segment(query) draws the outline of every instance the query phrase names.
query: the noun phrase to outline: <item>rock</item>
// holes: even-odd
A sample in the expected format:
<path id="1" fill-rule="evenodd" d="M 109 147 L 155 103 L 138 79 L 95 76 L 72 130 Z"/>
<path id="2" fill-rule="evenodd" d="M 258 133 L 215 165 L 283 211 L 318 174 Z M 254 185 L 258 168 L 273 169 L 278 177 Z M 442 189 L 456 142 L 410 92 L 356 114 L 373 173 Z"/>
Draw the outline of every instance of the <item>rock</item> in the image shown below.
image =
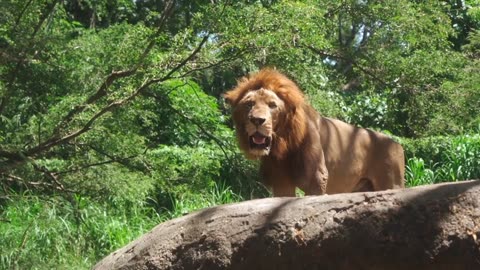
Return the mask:
<path id="1" fill-rule="evenodd" d="M 431 270 L 480 269 L 480 180 L 432 185 L 400 190 L 316 196 L 297 198 L 267 198 L 209 208 L 160 224 L 149 232 L 103 259 L 93 268 L 98 270 L 109 269 L 274 269 L 308 269 L 368 270 L 408 269 Z"/>

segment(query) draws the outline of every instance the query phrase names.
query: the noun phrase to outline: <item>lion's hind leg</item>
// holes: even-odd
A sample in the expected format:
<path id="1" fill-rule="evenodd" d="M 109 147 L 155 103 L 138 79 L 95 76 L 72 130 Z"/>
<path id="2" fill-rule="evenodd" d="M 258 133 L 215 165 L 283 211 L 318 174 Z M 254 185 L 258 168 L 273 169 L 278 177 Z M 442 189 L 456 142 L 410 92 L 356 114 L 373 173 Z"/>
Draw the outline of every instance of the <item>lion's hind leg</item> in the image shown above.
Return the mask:
<path id="1" fill-rule="evenodd" d="M 367 178 L 361 178 L 360 180 L 355 186 L 352 191 L 353 192 L 364 192 L 373 191 L 375 190 L 373 184 L 371 180 Z"/>

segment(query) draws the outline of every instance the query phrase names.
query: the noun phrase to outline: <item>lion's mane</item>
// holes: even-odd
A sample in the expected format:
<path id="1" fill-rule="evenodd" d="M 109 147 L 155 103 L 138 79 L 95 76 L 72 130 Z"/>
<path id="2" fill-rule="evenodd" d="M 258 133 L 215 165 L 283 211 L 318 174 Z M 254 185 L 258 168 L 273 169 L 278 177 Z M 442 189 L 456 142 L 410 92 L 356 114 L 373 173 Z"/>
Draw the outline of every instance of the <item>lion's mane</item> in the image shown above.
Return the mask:
<path id="1" fill-rule="evenodd" d="M 236 87 L 224 95 L 225 99 L 235 108 L 237 104 L 248 91 L 260 89 L 268 89 L 272 91 L 285 102 L 287 112 L 285 117 L 281 121 L 275 133 L 274 142 L 272 146 L 271 155 L 279 159 L 283 159 L 288 151 L 299 148 L 306 134 L 307 126 L 306 122 L 305 101 L 304 95 L 295 83 L 284 75 L 277 71 L 272 69 L 263 69 L 257 73 L 241 78 Z M 234 110 L 233 115 L 233 119 L 240 131 L 236 134 L 241 148 L 246 154 L 248 151 L 248 142 L 241 129 L 244 123 L 240 121 L 244 121 L 239 110 Z"/>

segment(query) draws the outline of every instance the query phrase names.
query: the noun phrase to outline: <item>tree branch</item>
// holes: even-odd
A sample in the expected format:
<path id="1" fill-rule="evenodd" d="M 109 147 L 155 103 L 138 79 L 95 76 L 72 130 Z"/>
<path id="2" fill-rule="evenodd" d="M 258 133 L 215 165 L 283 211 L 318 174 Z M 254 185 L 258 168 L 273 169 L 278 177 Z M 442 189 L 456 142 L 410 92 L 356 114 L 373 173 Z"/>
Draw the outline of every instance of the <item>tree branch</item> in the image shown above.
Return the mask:
<path id="1" fill-rule="evenodd" d="M 181 68 L 186 65 L 189 61 L 194 58 L 202 48 L 204 44 L 205 44 L 209 37 L 208 33 L 207 35 L 204 36 L 202 40 L 197 47 L 193 50 L 191 54 L 182 61 L 176 66 L 167 73 L 160 81 L 164 81 L 169 79 L 173 77 L 170 77 Z"/>
<path id="2" fill-rule="evenodd" d="M 347 61 L 371 78 L 383 85 L 388 87 L 393 88 L 396 86 L 383 80 L 377 76 L 372 72 L 358 64 L 355 60 L 351 59 L 338 55 L 328 53 L 320 50 L 310 45 L 301 45 L 304 47 L 309 49 L 313 52 L 323 57 L 327 57 L 332 58 L 338 60 Z"/>
<path id="3" fill-rule="evenodd" d="M 6 91 L 0 100 L 0 115 L 2 114 L 7 105 L 14 87 L 13 86 L 17 78 L 18 73 L 20 70 L 27 57 L 26 51 L 32 48 L 32 42 L 45 21 L 50 15 L 54 11 L 55 7 L 60 0 L 55 0 L 55 1 L 47 5 L 45 9 L 46 11 L 41 14 L 38 24 L 36 25 L 28 43 L 26 47 L 22 49 L 20 53 L 19 52 L 20 57 L 13 70 L 11 74 L 10 73 L 10 78 L 6 86 Z M 26 6 L 25 9 L 26 10 L 28 6 Z"/>
<path id="4" fill-rule="evenodd" d="M 16 166 L 17 164 L 21 164 L 25 162 L 28 158 L 22 151 L 16 152 L 0 149 L 0 155 L 4 160 L 0 162 L 0 174 L 3 173 L 7 172 L 12 166 Z"/>
<path id="5" fill-rule="evenodd" d="M 56 174 L 48 170 L 46 167 L 38 165 L 36 162 L 32 162 L 32 165 L 36 171 L 38 171 L 45 175 L 46 177 L 50 179 L 57 190 L 62 191 L 67 191 L 72 192 L 74 191 L 68 190 L 64 187 L 64 186 L 59 180 Z"/>
<path id="6" fill-rule="evenodd" d="M 98 163 L 92 164 L 86 166 L 81 168 L 82 169 L 90 167 L 102 165 L 110 163 L 118 163 L 128 168 L 144 172 L 144 168 L 141 168 L 137 166 L 131 164 L 126 161 L 128 161 L 135 158 L 140 156 L 142 154 L 144 155 L 147 151 L 147 149 L 144 150 L 143 153 L 139 154 L 132 155 L 125 157 L 117 157 L 99 149 L 91 145 L 87 146 L 94 151 L 110 159 L 106 161 Z"/>
<path id="7" fill-rule="evenodd" d="M 59 136 L 59 128 L 56 129 L 57 133 L 53 135 L 48 139 L 34 147 L 20 153 L 10 152 L 4 150 L 0 153 L 11 157 L 15 156 L 18 157 L 22 156 L 29 157 L 37 156 L 41 153 L 50 149 L 55 146 L 65 143 L 83 134 L 89 130 L 97 120 L 108 112 L 110 112 L 116 108 L 128 103 L 148 88 L 151 84 L 162 82 L 172 78 L 172 75 L 183 67 L 198 54 L 208 39 L 208 35 L 206 35 L 193 51 L 184 59 L 164 76 L 160 78 L 155 78 L 147 80 L 140 86 L 129 96 L 121 100 L 117 100 L 110 103 L 95 114 L 79 129 L 63 136 Z M 92 103 L 105 95 L 108 85 L 117 79 L 128 76 L 135 72 L 135 70 L 126 70 L 128 71 L 112 72 L 104 83 L 96 93 L 90 97 L 87 101 Z M 20 160 L 8 160 L 4 162 L 1 171 L 5 171 L 26 161 L 27 159 L 25 158 Z M 69 112 L 63 123 L 71 122 L 71 119 L 67 119 L 67 117 L 73 117 L 73 115 L 84 110 L 86 106 L 82 106 Z"/>
<path id="8" fill-rule="evenodd" d="M 174 2 L 175 1 L 171 0 L 166 2 L 165 7 L 159 20 L 157 26 L 157 30 L 155 34 L 152 37 L 149 44 L 148 44 L 146 48 L 140 57 L 139 60 L 138 64 L 142 63 L 143 61 L 153 48 L 156 43 L 155 38 L 156 37 L 160 35 L 164 28 L 166 22 L 167 22 L 173 11 L 174 6 Z"/>
<path id="9" fill-rule="evenodd" d="M 73 108 L 64 118 L 55 129 L 54 134 L 59 134 L 60 130 L 63 129 L 73 120 L 74 116 L 84 111 L 89 105 L 94 103 L 108 94 L 108 89 L 111 84 L 116 81 L 116 80 L 134 75 L 143 64 L 144 61 L 155 45 L 156 43 L 155 39 L 160 33 L 164 31 L 165 24 L 168 20 L 172 13 L 175 1 L 171 0 L 167 1 L 166 5 L 157 26 L 157 30 L 154 35 L 150 38 L 150 42 L 146 47 L 135 65 L 131 69 L 120 71 L 114 71 L 110 73 L 97 91 L 93 95 L 88 98 L 84 104 L 78 105 Z"/>
<path id="10" fill-rule="evenodd" d="M 19 15 L 15 21 L 15 22 L 14 26 L 12 30 L 14 31 L 12 32 L 16 32 L 16 29 L 20 23 L 21 20 L 26 11 L 33 1 L 34 0 L 29 0 L 22 9 Z"/>
<path id="11" fill-rule="evenodd" d="M 183 118 L 184 119 L 198 127 L 202 133 L 215 142 L 219 147 L 230 164 L 232 163 L 232 158 L 228 155 L 224 145 L 222 141 L 220 140 L 206 129 L 207 128 L 204 128 L 202 124 L 188 116 L 182 113 L 167 102 L 165 97 L 157 95 L 153 93 L 144 93 L 144 96 L 151 97 L 159 101 L 163 104 L 167 104 L 165 105 L 176 114 Z"/>
<path id="12" fill-rule="evenodd" d="M 61 130 L 65 128 L 73 119 L 75 115 L 80 113 L 84 111 L 88 106 L 94 103 L 108 94 L 108 89 L 111 84 L 118 79 L 127 77 L 132 75 L 136 72 L 136 68 L 122 71 L 114 71 L 110 73 L 97 91 L 87 99 L 85 103 L 80 105 L 75 106 L 64 118 L 57 126 L 54 130 L 53 134 L 59 134 Z"/>
<path id="13" fill-rule="evenodd" d="M 195 72 L 220 66 L 226 62 L 229 62 L 235 59 L 236 59 L 242 55 L 245 54 L 245 51 L 241 51 L 237 53 L 230 57 L 224 58 L 222 60 L 212 63 L 208 63 L 205 65 L 201 66 L 197 68 L 193 68 L 184 73 L 177 77 L 178 78 L 182 78 L 186 77 L 191 74 Z"/>
<path id="14" fill-rule="evenodd" d="M 37 189 L 41 187 L 51 190 L 55 190 L 64 192 L 75 193 L 75 191 L 70 189 L 62 189 L 56 185 L 51 183 L 38 181 L 36 182 L 32 181 L 28 181 L 12 174 L 0 174 L 0 175 L 4 177 L 4 181 L 5 180 L 12 183 L 19 184 L 25 186 L 25 188 L 30 189 L 28 188 L 33 188 Z"/>

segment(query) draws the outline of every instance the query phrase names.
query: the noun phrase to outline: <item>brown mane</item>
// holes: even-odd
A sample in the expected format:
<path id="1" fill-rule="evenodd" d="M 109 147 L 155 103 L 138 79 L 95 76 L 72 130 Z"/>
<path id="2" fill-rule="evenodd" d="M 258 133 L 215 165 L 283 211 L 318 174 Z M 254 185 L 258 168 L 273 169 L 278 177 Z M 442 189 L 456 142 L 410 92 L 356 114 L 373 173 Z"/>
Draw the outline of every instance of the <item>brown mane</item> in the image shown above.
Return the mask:
<path id="1" fill-rule="evenodd" d="M 272 149 L 272 155 L 279 159 L 283 159 L 288 151 L 299 148 L 304 138 L 306 131 L 305 100 L 304 95 L 295 83 L 284 75 L 277 71 L 272 69 L 264 69 L 255 74 L 241 78 L 235 88 L 225 94 L 224 96 L 228 103 L 234 108 L 247 92 L 262 89 L 268 89 L 274 91 L 287 105 L 288 113 L 275 134 L 275 143 Z M 240 145 L 242 148 L 246 144 L 241 142 Z M 244 140 L 243 137 L 238 140 Z M 235 110 L 234 117 L 235 119 Z"/>

